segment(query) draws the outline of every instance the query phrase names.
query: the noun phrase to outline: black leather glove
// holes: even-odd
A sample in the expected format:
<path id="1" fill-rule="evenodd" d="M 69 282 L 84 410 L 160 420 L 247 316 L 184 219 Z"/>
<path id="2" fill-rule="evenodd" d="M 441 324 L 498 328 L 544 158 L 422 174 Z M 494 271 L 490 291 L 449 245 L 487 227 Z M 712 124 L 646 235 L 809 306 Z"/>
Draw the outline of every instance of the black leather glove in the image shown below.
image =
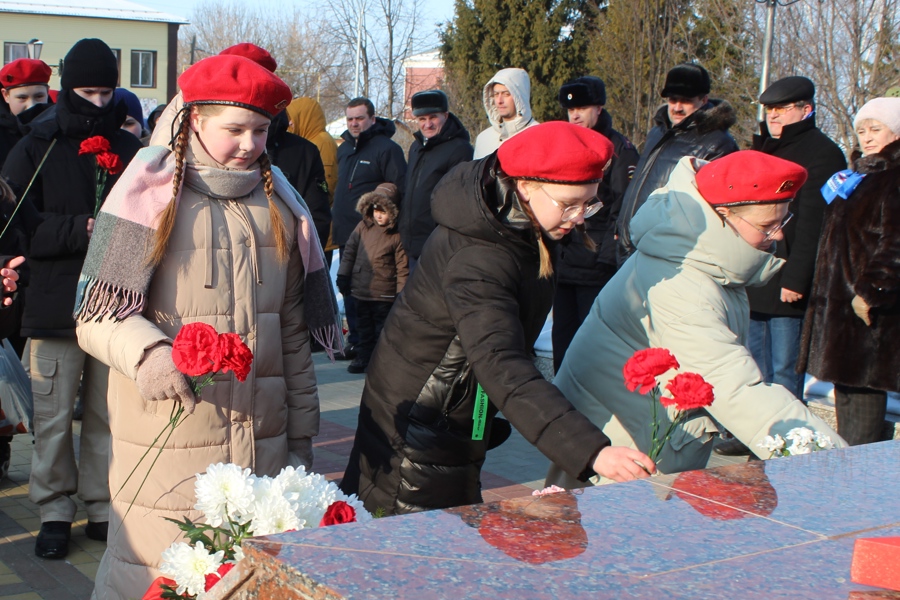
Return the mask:
<path id="1" fill-rule="evenodd" d="M 336 284 L 338 289 L 342 295 L 346 297 L 351 295 L 351 277 L 348 275 L 338 275 L 336 280 Z"/>

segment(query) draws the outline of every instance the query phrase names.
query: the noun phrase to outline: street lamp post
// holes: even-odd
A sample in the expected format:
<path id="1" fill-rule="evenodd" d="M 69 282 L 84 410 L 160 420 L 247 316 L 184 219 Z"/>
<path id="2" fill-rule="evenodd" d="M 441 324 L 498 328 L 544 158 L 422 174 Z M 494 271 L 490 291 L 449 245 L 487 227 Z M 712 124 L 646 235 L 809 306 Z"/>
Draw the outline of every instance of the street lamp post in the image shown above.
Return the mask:
<path id="1" fill-rule="evenodd" d="M 758 3 L 762 3 L 766 4 L 767 12 L 766 27 L 763 45 L 763 61 L 760 80 L 759 91 L 760 96 L 768 86 L 775 24 L 775 9 L 777 5 L 788 6 L 801 0 L 754 0 Z M 765 118 L 764 106 L 760 104 L 758 110 L 758 121 L 762 122 Z"/>
<path id="2" fill-rule="evenodd" d="M 40 59 L 43 43 L 42 41 L 36 38 L 33 38 L 26 44 L 29 58 L 34 59 Z"/>

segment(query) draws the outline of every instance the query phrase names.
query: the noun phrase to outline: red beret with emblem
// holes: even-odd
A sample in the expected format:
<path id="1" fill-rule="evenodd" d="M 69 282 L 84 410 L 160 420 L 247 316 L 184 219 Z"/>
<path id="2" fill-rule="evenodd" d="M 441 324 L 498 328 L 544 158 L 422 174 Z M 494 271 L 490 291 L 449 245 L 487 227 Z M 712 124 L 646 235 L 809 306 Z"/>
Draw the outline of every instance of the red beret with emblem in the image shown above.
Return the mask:
<path id="1" fill-rule="evenodd" d="M 51 68 L 41 60 L 25 58 L 21 58 L 13 61 L 4 66 L 0 71 L 0 87 L 7 89 L 11 89 L 17 87 L 33 85 L 48 85 L 51 75 Z"/>
<path id="2" fill-rule="evenodd" d="M 565 184 L 583 184 L 600 182 L 614 154 L 613 144 L 603 135 L 587 128 L 561 121 L 551 121 L 527 128 L 504 142 L 497 152 L 501 169 L 507 175 L 514 178 Z"/>
<path id="3" fill-rule="evenodd" d="M 219 53 L 221 55 L 233 55 L 242 56 L 251 60 L 262 66 L 271 72 L 275 72 L 277 68 L 277 63 L 270 53 L 264 49 L 251 43 L 242 43 L 227 48 Z"/>
<path id="4" fill-rule="evenodd" d="M 232 105 L 256 111 L 271 119 L 290 103 L 292 96 L 289 86 L 276 75 L 253 61 L 241 56 L 233 55 L 216 55 L 202 60 L 192 66 L 181 75 L 178 80 L 185 104 L 219 104 Z"/>
<path id="5" fill-rule="evenodd" d="M 698 190 L 702 196 L 709 204 L 717 206 L 731 206 L 755 204 L 769 204 L 789 202 L 794 198 L 807 179 L 807 170 L 796 163 L 754 150 L 745 150 L 732 153 L 707 163 L 698 170 L 695 177 Z"/>

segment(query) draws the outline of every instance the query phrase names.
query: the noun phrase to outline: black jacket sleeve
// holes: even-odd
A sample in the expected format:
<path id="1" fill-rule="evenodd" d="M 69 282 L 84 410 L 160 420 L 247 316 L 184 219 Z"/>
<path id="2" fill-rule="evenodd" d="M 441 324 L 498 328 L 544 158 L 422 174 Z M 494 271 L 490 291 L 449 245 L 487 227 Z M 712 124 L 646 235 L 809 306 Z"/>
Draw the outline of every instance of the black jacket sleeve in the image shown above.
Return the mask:
<path id="1" fill-rule="evenodd" d="M 317 151 L 310 159 L 311 164 L 304 189 L 300 191 L 312 215 L 318 237 L 323 248 L 327 241 L 332 219 L 324 167 L 320 156 Z"/>
<path id="2" fill-rule="evenodd" d="M 443 278 L 444 299 L 459 338 L 477 380 L 482 385 L 490 400 L 528 441 L 572 476 L 584 480 L 593 475 L 592 464 L 600 450 L 610 445 L 610 440 L 570 404 L 560 391 L 544 378 L 534 365 L 525 341 L 525 334 L 519 318 L 519 305 L 515 293 L 520 272 L 513 257 L 501 252 L 486 261 L 484 246 L 475 245 L 461 249 L 450 259 Z"/>

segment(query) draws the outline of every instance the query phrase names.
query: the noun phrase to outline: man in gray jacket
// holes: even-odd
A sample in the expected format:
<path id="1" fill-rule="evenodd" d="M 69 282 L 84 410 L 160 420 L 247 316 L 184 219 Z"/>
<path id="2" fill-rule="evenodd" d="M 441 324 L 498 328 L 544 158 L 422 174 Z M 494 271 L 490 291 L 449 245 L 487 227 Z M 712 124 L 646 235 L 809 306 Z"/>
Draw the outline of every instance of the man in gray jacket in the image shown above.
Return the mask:
<path id="1" fill-rule="evenodd" d="M 498 71 L 484 87 L 483 98 L 486 113 L 491 126 L 480 133 L 476 139 L 473 158 L 477 160 L 486 156 L 497 150 L 503 142 L 528 127 L 539 124 L 532 116 L 530 104 L 530 80 L 526 71 L 519 68 L 508 68 Z"/>

